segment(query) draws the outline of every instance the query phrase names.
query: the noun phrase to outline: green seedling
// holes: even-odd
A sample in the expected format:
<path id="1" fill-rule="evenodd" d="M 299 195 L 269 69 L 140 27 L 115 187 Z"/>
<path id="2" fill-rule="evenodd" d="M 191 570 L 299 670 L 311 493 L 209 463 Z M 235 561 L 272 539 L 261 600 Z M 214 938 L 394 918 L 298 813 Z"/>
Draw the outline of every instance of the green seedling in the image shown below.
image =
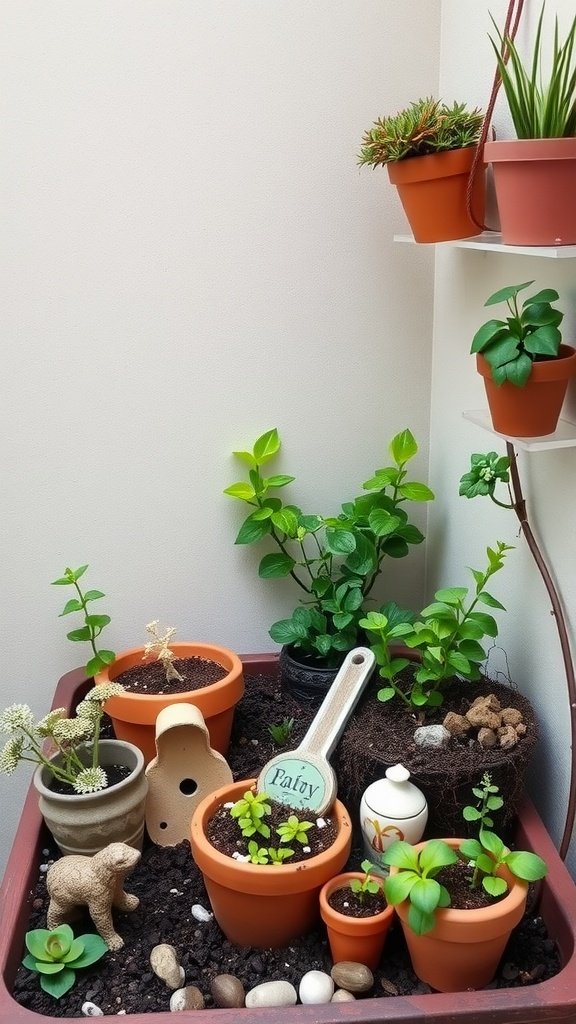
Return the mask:
<path id="1" fill-rule="evenodd" d="M 367 859 L 361 862 L 361 867 L 365 874 L 363 879 L 352 879 L 350 882 L 350 889 L 357 897 L 362 904 L 367 894 L 376 895 L 383 889 L 383 882 L 373 877 L 373 874 L 376 870 L 375 866 Z"/>
<path id="2" fill-rule="evenodd" d="M 88 565 L 83 565 L 77 569 L 65 568 L 63 576 L 53 581 L 51 585 L 60 586 L 73 586 L 77 593 L 77 597 L 69 599 L 59 617 L 62 617 L 78 611 L 84 617 L 84 626 L 67 633 L 67 638 L 73 642 L 90 642 L 93 654 L 86 665 L 86 672 L 88 677 L 92 677 L 115 660 L 115 652 L 106 649 L 98 650 L 95 642 L 103 630 L 111 621 L 110 616 L 103 614 L 94 614 L 89 612 L 88 604 L 104 597 L 104 593 L 97 590 L 89 590 L 84 593 L 77 582 L 88 569 Z"/>
<path id="3" fill-rule="evenodd" d="M 263 792 L 256 794 L 249 790 L 244 793 L 243 797 L 234 804 L 230 810 L 231 816 L 237 820 L 243 836 L 249 837 L 257 833 L 266 838 L 270 838 L 270 828 L 262 819 L 271 812 L 271 805 L 267 802 L 269 798 L 267 793 Z"/>
<path id="4" fill-rule="evenodd" d="M 397 905 L 409 899 L 408 923 L 411 929 L 419 936 L 433 930 L 436 910 L 450 906 L 450 896 L 446 888 L 437 881 L 435 876 L 444 868 L 459 861 L 456 852 L 441 840 L 432 839 L 419 851 L 405 841 L 396 841 L 384 853 L 383 862 L 398 869 L 397 873 L 391 875 L 384 881 L 384 891 L 388 904 Z"/>
<path id="5" fill-rule="evenodd" d="M 281 723 L 268 725 L 268 731 L 274 742 L 277 746 L 281 747 L 286 745 L 292 734 L 294 723 L 294 718 L 284 718 Z"/>
<path id="6" fill-rule="evenodd" d="M 108 950 L 106 943 L 98 934 L 85 934 L 75 938 L 70 925 L 64 924 L 50 931 L 46 929 L 37 929 L 26 932 L 25 942 L 28 952 L 22 962 L 27 969 L 39 973 L 41 990 L 57 999 L 63 996 L 75 983 L 77 970 L 90 966 L 100 959 Z"/>
<path id="7" fill-rule="evenodd" d="M 298 842 L 303 845 L 308 842 L 307 832 L 313 827 L 313 823 L 306 821 L 300 821 L 296 815 L 290 815 L 286 822 L 281 823 L 275 830 L 280 837 L 280 843 Z"/>

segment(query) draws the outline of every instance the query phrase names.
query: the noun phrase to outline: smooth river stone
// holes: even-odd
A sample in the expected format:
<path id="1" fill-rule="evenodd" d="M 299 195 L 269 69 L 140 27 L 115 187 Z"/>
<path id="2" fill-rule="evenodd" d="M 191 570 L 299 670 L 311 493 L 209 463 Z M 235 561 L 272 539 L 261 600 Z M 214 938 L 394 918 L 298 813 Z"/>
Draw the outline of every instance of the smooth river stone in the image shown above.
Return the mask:
<path id="1" fill-rule="evenodd" d="M 343 989 L 337 989 L 334 993 L 331 1000 L 332 1003 L 355 1001 L 355 998 L 354 994 L 350 992 Z"/>
<path id="2" fill-rule="evenodd" d="M 150 963 L 153 971 L 160 979 L 164 981 L 167 987 L 173 990 L 178 989 L 182 986 L 185 978 L 185 973 L 183 968 L 179 965 L 175 948 L 171 945 L 163 943 L 155 946 L 152 950 L 150 956 Z"/>
<path id="3" fill-rule="evenodd" d="M 215 1005 L 220 1008 L 240 1008 L 245 1006 L 245 991 L 242 982 L 235 976 L 228 974 L 222 974 L 213 978 L 211 985 L 211 992 Z"/>
<path id="4" fill-rule="evenodd" d="M 368 967 L 360 963 L 345 961 L 341 961 L 333 966 L 331 972 L 331 976 L 336 986 L 352 993 L 363 993 L 369 991 L 372 987 L 374 983 L 373 975 Z"/>
<path id="5" fill-rule="evenodd" d="M 302 1004 L 324 1004 L 330 1002 L 334 991 L 334 983 L 331 977 L 322 971 L 312 970 L 303 975 L 299 987 L 299 997 Z"/>
<path id="6" fill-rule="evenodd" d="M 177 1012 L 187 1010 L 203 1010 L 205 1005 L 203 995 L 196 986 L 191 985 L 184 988 L 180 988 L 173 993 L 170 999 L 169 1007 L 171 1012 Z"/>
<path id="7" fill-rule="evenodd" d="M 296 1004 L 297 1000 L 297 994 L 293 985 L 286 981 L 278 980 L 276 981 L 265 982 L 256 986 L 247 993 L 245 1000 L 245 1004 L 247 1008 L 291 1006 Z"/>

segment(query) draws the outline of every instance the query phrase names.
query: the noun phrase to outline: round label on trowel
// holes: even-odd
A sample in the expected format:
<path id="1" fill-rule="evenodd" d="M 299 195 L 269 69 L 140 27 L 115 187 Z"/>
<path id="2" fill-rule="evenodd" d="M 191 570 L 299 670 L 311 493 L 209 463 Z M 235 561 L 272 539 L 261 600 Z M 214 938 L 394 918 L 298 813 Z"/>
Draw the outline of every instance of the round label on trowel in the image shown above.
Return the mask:
<path id="1" fill-rule="evenodd" d="M 336 783 L 333 771 L 324 759 L 304 750 L 299 757 L 297 749 L 285 754 L 279 754 L 266 764 L 258 780 L 257 790 L 266 792 L 271 799 L 298 809 L 309 809 L 321 814 L 330 808 L 336 796 Z"/>

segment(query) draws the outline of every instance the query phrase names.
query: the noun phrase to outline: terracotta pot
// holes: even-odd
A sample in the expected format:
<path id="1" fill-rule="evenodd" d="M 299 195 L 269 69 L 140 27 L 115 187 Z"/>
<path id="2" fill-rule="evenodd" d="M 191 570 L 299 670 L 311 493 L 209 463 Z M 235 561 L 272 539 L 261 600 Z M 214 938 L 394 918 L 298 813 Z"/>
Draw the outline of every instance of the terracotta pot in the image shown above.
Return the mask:
<path id="1" fill-rule="evenodd" d="M 129 777 L 99 792 L 88 794 L 59 794 L 48 788 L 52 777 L 48 767 L 38 766 L 34 776 L 34 783 L 39 795 L 39 807 L 46 823 L 63 854 L 93 855 L 112 842 L 123 842 L 141 850 L 144 832 L 145 804 L 148 787 L 143 756 L 140 750 L 132 744 L 116 740 L 99 740 L 99 764 L 103 767 L 120 764 L 132 769 Z M 86 764 L 90 763 L 91 745 L 85 748 Z M 61 759 L 61 755 L 56 755 L 55 762 Z"/>
<path id="2" fill-rule="evenodd" d="M 177 658 L 198 657 L 211 660 L 223 666 L 228 673 L 222 680 L 196 690 L 169 694 L 147 695 L 128 692 L 109 699 L 105 705 L 106 712 L 111 716 L 116 737 L 135 744 L 142 750 L 146 764 L 156 755 L 155 738 L 155 724 L 157 716 L 162 709 L 174 703 L 193 703 L 202 713 L 209 731 L 211 747 L 225 755 L 229 744 L 235 706 L 244 692 L 244 682 L 242 665 L 238 656 L 226 648 L 214 645 L 182 642 L 170 645 Z M 153 654 L 143 660 L 144 647 L 136 647 L 117 655 L 114 663 L 95 676 L 95 684 L 113 681 L 123 672 L 147 660 L 156 660 Z"/>
<path id="3" fill-rule="evenodd" d="M 320 912 L 327 929 L 329 943 L 333 962 L 349 961 L 364 964 L 372 970 L 376 969 L 380 961 L 386 938 L 394 916 L 394 908 L 387 905 L 383 911 L 370 917 L 359 918 L 345 915 L 332 908 L 329 903 L 330 896 L 339 889 L 348 887 L 352 879 L 364 880 L 365 875 L 360 872 L 347 872 L 339 875 L 325 883 L 320 892 Z"/>
<path id="4" fill-rule="evenodd" d="M 399 196 L 416 242 L 427 243 L 470 237 L 481 233 L 484 219 L 485 201 L 485 171 L 483 163 L 478 167 L 475 177 L 472 195 L 472 210 L 478 224 L 467 214 L 466 195 L 469 177 L 476 150 L 475 146 L 462 149 L 409 158 L 387 164 L 390 181 L 397 186 Z"/>
<path id="5" fill-rule="evenodd" d="M 518 387 L 509 381 L 499 386 L 492 379 L 491 367 L 481 353 L 476 354 L 477 370 L 483 377 L 494 430 L 511 437 L 530 437 L 543 436 L 554 432 L 557 426 L 569 381 L 576 373 L 576 349 L 566 345 L 561 345 L 559 358 L 534 363 L 530 377 L 524 387 Z"/>
<path id="6" fill-rule="evenodd" d="M 191 825 L 191 845 L 193 858 L 201 871 L 216 920 L 229 940 L 236 944 L 261 948 L 282 946 L 313 929 L 319 918 L 318 895 L 323 884 L 341 870 L 349 855 L 352 836 L 351 822 L 344 806 L 336 799 L 330 814 L 337 822 L 338 836 L 331 847 L 308 860 L 290 864 L 262 866 L 239 862 L 217 851 L 206 838 L 206 825 L 221 804 L 240 799 L 244 792 L 255 784 L 255 780 L 243 780 L 221 788 L 200 803 L 193 815 Z"/>
<path id="7" fill-rule="evenodd" d="M 576 138 L 517 140 L 486 142 L 484 149 L 484 160 L 493 164 L 494 182 L 503 242 L 512 245 L 541 246 L 558 246 L 576 243 Z"/>
<path id="8" fill-rule="evenodd" d="M 413 968 L 417 976 L 439 992 L 460 992 L 485 988 L 492 980 L 512 930 L 521 921 L 525 909 L 528 887 L 527 883 L 513 877 L 504 867 L 497 873 L 508 882 L 509 892 L 502 900 L 477 910 L 462 910 L 449 908 L 436 911 L 436 922 L 432 932 L 419 936 L 413 932 L 407 922 L 409 904 L 407 900 L 395 907 L 400 919 Z M 452 838 L 443 840 L 456 850 L 464 840 Z M 420 843 L 414 849 L 421 850 L 425 843 Z M 396 873 L 396 869 L 391 867 L 391 873 Z"/>

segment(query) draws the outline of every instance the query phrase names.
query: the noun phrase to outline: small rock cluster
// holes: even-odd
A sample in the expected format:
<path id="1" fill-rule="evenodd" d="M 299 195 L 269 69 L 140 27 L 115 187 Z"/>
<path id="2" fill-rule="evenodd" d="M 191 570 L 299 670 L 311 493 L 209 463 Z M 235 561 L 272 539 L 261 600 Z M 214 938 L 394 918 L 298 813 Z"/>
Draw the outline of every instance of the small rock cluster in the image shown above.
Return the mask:
<path id="1" fill-rule="evenodd" d="M 526 726 L 520 711 L 511 707 L 502 708 L 498 698 L 492 693 L 474 701 L 464 716 L 451 712 L 446 715 L 443 723 L 444 727 L 451 735 L 460 739 L 476 739 L 483 748 L 498 746 L 504 749 L 512 749 L 526 733 Z"/>

